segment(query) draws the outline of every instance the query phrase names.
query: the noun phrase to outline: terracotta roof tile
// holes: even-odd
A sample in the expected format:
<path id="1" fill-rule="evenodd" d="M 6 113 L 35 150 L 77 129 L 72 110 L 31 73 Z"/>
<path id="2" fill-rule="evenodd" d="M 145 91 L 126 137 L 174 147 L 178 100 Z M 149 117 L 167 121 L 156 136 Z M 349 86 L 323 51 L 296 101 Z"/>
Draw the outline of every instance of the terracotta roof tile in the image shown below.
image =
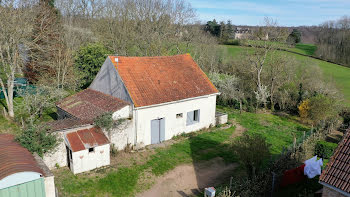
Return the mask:
<path id="1" fill-rule="evenodd" d="M 75 117 L 82 120 L 89 120 L 91 121 L 98 116 L 104 113 L 109 112 L 114 112 L 130 104 L 129 103 L 117 98 L 110 95 L 105 94 L 101 92 L 93 90 L 88 88 L 88 89 L 82 91 L 78 93 L 68 97 L 57 103 L 56 103 L 58 107 Z"/>
<path id="2" fill-rule="evenodd" d="M 102 130 L 96 127 L 92 127 L 94 128 L 80 130 L 73 132 L 72 132 L 65 134 L 65 136 L 73 152 L 75 152 L 102 145 L 109 144 L 109 140 L 107 138 L 102 132 Z"/>
<path id="3" fill-rule="evenodd" d="M 122 79 L 136 107 L 145 106 L 163 103 L 201 96 L 217 93 L 219 92 L 210 81 L 206 75 L 194 61 L 189 54 L 184 55 L 169 56 L 147 57 L 128 57 L 118 56 L 118 65 L 115 61 L 116 56 L 109 56 Z"/>
<path id="4" fill-rule="evenodd" d="M 36 172 L 44 175 L 44 173 L 37 163 L 33 155 L 26 149 L 16 142 L 14 140 L 14 136 L 9 134 L 0 134 L 0 180 L 12 174 L 28 171 L 32 172 Z"/>
<path id="5" fill-rule="evenodd" d="M 323 171 L 320 177 L 320 181 L 326 183 L 346 192 L 350 194 L 350 131 L 348 131 L 344 136 L 344 137 L 342 141 L 336 149 L 334 154 L 327 165 L 326 169 Z"/>

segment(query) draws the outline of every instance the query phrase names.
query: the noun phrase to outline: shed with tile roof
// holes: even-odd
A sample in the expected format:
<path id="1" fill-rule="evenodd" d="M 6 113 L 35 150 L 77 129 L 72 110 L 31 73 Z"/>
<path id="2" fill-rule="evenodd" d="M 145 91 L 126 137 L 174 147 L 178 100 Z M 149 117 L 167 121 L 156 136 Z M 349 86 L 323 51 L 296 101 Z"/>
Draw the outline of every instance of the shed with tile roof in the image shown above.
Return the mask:
<path id="1" fill-rule="evenodd" d="M 75 174 L 106 166 L 110 164 L 110 153 L 109 155 L 110 148 L 109 141 L 100 128 L 94 127 L 91 128 L 83 129 L 65 133 L 64 138 L 67 146 L 68 156 L 68 161 L 71 171 Z"/>
<path id="2" fill-rule="evenodd" d="M 323 192 L 323 197 L 350 197 L 350 134 L 349 129 L 338 146 L 326 167 L 326 168 L 322 173 L 320 177 L 320 184 L 324 185 Z"/>

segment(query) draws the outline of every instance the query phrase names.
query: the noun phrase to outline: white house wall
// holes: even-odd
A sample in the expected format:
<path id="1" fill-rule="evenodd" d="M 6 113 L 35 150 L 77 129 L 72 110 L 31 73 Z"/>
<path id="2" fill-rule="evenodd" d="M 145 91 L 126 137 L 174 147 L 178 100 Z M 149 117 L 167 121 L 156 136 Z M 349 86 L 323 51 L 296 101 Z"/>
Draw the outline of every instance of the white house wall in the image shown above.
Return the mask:
<path id="1" fill-rule="evenodd" d="M 113 120 L 123 119 L 131 117 L 130 116 L 131 111 L 131 107 L 132 106 L 128 105 L 119 110 L 113 113 L 112 116 Z"/>
<path id="2" fill-rule="evenodd" d="M 157 106 L 147 108 L 137 109 L 137 107 L 134 111 L 134 116 L 133 118 L 136 122 L 137 144 L 141 144 L 146 145 L 151 144 L 151 120 L 161 118 L 165 118 L 165 140 L 171 139 L 173 136 L 178 135 L 184 132 L 186 133 L 199 130 L 203 128 L 207 128 L 211 125 L 215 125 L 216 96 L 217 95 L 210 95 L 210 96 L 198 98 L 190 100 Z M 200 109 L 200 121 L 194 124 L 186 126 L 187 112 L 188 112 Z M 176 114 L 180 114 L 178 113 L 183 113 L 183 118 L 176 118 Z"/>
<path id="3" fill-rule="evenodd" d="M 104 145 L 95 147 L 93 152 L 89 152 L 88 149 L 76 152 L 73 152 L 72 157 L 72 164 L 71 169 L 73 172 L 75 174 L 83 172 L 92 170 L 99 167 L 106 166 L 110 164 L 110 146 L 111 145 L 108 144 Z"/>

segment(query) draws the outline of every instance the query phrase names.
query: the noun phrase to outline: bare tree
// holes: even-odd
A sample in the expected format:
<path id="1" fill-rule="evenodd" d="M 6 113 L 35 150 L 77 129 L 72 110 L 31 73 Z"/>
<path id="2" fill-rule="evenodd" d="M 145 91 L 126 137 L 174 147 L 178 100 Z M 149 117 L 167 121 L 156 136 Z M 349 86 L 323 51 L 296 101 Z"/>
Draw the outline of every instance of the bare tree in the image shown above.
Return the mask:
<path id="1" fill-rule="evenodd" d="M 264 26 L 259 28 L 259 31 L 253 33 L 251 39 L 246 41 L 248 45 L 254 48 L 253 52 L 247 51 L 246 55 L 248 58 L 250 65 L 250 71 L 253 75 L 257 90 L 255 92 L 256 98 L 257 100 L 256 109 L 260 103 L 263 103 L 265 108 L 266 106 L 267 99 L 270 95 L 267 90 L 268 86 L 265 84 L 263 84 L 262 73 L 264 69 L 268 55 L 269 53 L 273 53 L 277 50 L 278 42 L 286 40 L 287 34 L 284 28 L 279 27 L 276 21 L 265 16 L 264 22 Z M 273 58 L 273 54 L 269 57 Z"/>
<path id="2" fill-rule="evenodd" d="M 14 83 L 15 77 L 21 73 L 21 69 L 26 59 L 26 54 L 25 52 L 28 45 L 28 40 L 32 27 L 32 21 L 33 17 L 32 8 L 29 2 L 24 1 L 18 2 L 14 0 L 12 1 L 6 0 L 8 1 L 0 1 L 0 70 L 1 72 L 0 77 L 0 81 L 1 87 L 4 93 L 7 106 L 7 111 L 8 115 L 12 118 L 15 116 L 14 111 L 14 102 L 13 98 L 14 94 Z"/>

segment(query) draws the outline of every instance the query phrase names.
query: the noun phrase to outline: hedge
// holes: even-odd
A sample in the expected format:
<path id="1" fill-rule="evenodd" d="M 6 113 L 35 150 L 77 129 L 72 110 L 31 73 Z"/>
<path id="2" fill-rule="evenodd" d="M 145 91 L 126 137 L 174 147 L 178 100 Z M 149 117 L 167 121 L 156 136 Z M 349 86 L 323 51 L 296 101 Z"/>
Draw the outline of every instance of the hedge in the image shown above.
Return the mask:
<path id="1" fill-rule="evenodd" d="M 332 156 L 335 149 L 338 145 L 339 144 L 323 141 L 324 140 L 316 142 L 315 153 L 318 157 L 322 157 L 324 159 L 328 159 Z"/>

